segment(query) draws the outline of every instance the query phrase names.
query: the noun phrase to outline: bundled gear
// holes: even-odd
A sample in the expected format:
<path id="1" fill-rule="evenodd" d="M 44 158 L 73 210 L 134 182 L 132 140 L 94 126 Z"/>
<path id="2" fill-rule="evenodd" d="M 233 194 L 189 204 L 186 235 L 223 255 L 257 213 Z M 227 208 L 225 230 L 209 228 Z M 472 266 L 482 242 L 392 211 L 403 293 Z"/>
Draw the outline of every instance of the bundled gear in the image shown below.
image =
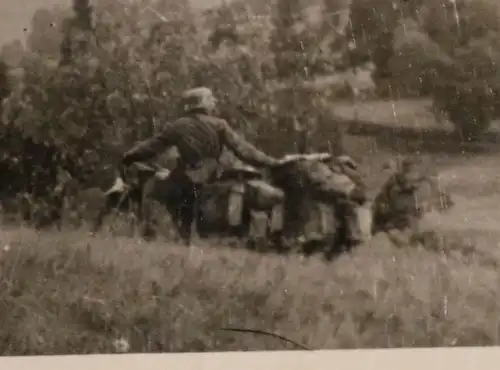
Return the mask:
<path id="1" fill-rule="evenodd" d="M 206 185 L 203 189 L 200 201 L 200 209 L 198 223 L 198 231 L 202 237 L 211 234 L 228 234 L 242 238 L 247 237 L 252 244 L 260 243 L 275 231 L 281 229 L 281 207 L 284 197 L 283 191 L 269 184 L 258 170 L 235 159 L 230 167 L 225 168 L 216 182 Z"/>
<path id="2" fill-rule="evenodd" d="M 362 232 L 358 217 L 358 208 L 363 206 L 367 202 L 366 193 L 366 188 L 358 171 L 358 165 L 349 157 L 345 156 L 341 156 L 334 159 L 330 166 L 319 161 L 313 162 L 304 162 L 306 177 L 306 187 L 311 190 L 314 198 L 327 204 L 333 205 L 336 210 L 337 218 L 339 222 L 346 221 L 342 228 L 347 232 L 346 238 L 348 243 L 357 244 L 362 242 L 369 237 L 366 232 Z"/>
<path id="3" fill-rule="evenodd" d="M 366 200 L 366 189 L 363 183 L 362 178 L 357 169 L 357 165 L 350 157 L 344 156 L 333 158 L 329 156 L 318 156 L 295 161 L 275 172 L 273 178 L 278 187 L 282 188 L 286 193 L 285 218 L 286 229 L 304 242 L 313 241 L 318 239 L 326 240 L 333 248 L 338 248 L 340 244 L 349 245 L 357 244 L 368 239 L 371 234 L 371 211 Z"/>

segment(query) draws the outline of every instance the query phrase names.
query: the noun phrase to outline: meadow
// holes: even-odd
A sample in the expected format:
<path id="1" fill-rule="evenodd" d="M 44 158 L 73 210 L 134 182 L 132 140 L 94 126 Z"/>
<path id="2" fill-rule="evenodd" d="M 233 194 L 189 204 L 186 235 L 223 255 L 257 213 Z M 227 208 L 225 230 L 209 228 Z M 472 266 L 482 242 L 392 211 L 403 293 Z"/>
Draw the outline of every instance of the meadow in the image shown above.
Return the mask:
<path id="1" fill-rule="evenodd" d="M 438 170 L 455 197 L 456 209 L 447 216 L 431 215 L 427 222 L 440 232 L 441 239 L 435 247 L 395 248 L 384 235 L 377 235 L 368 243 L 328 264 L 319 257 L 286 256 L 252 252 L 239 248 L 200 242 L 188 248 L 162 238 L 150 243 L 105 231 L 92 238 L 82 229 L 68 228 L 62 232 L 39 232 L 20 226 L 4 226 L 0 233 L 0 309 L 3 320 L 0 332 L 0 353 L 5 355 L 72 354 L 139 352 L 172 352 L 293 349 L 300 348 L 277 338 L 254 333 L 221 330 L 227 328 L 258 330 L 277 333 L 310 349 L 326 349 L 496 345 L 500 343 L 497 313 L 500 308 L 500 277 L 498 273 L 500 231 L 496 223 L 500 216 L 496 200 L 500 200 L 498 168 L 499 160 L 489 153 L 447 152 L 444 146 L 442 152 L 422 152 L 423 159 Z M 378 186 L 386 175 L 380 175 L 381 164 L 396 153 L 367 135 L 349 137 L 353 154 L 357 142 L 358 157 L 373 187 Z M 379 106 L 381 120 L 391 115 L 385 103 Z M 414 112 L 410 112 L 407 118 L 419 116 Z M 404 110 L 396 116 L 405 119 Z M 349 107 L 344 107 L 344 114 L 349 115 Z"/>

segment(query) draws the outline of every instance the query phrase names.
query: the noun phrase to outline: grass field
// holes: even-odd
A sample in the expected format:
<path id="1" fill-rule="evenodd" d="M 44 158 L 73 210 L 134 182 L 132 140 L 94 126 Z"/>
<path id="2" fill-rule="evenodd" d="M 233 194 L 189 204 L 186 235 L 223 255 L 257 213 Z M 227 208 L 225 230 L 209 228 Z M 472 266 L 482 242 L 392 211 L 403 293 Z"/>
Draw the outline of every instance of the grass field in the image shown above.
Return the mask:
<path id="1" fill-rule="evenodd" d="M 500 199 L 498 167 L 500 160 L 491 155 L 447 156 L 428 154 L 428 160 L 440 166 L 443 179 L 455 195 L 456 209 L 447 216 L 432 216 L 426 221 L 442 232 L 444 251 L 439 252 L 423 248 L 399 249 L 391 245 L 384 235 L 378 235 L 368 243 L 329 264 L 317 257 L 283 256 L 255 253 L 240 249 L 198 243 L 195 247 L 187 248 L 163 241 L 145 243 L 132 238 L 116 237 L 104 233 L 96 237 L 88 237 L 84 231 L 68 230 L 62 233 L 39 233 L 18 227 L 5 228 L 0 232 L 1 304 L 0 354 L 47 354 L 129 352 L 256 350 L 295 348 L 281 340 L 256 334 L 221 331 L 224 326 L 271 331 L 314 349 L 419 346 L 498 345 L 500 332 L 497 313 L 500 308 L 500 277 L 498 273 L 500 230 L 496 225 L 500 212 L 496 205 Z M 377 159 L 373 153 L 364 163 L 375 175 L 380 160 L 389 156 L 381 152 Z"/>
<path id="2" fill-rule="evenodd" d="M 335 104 L 333 108 L 334 112 L 343 117 L 350 119 L 356 117 L 362 121 L 366 121 L 382 125 L 387 125 L 392 126 L 396 124 L 400 127 L 409 127 L 417 129 L 435 129 L 439 127 L 430 109 L 432 105 L 431 101 L 427 99 L 406 99 L 397 101 L 370 101 L 364 102 L 354 105 L 350 102 L 340 102 Z M 450 129 L 450 124 L 445 124 L 444 129 Z"/>

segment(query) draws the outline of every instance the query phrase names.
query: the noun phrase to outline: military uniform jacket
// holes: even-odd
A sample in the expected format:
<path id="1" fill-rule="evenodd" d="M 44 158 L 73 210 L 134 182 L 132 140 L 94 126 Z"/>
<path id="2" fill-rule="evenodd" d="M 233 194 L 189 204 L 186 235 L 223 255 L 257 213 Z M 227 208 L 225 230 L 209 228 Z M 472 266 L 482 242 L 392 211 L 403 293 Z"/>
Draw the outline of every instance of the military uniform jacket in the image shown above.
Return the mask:
<path id="1" fill-rule="evenodd" d="M 149 139 L 139 143 L 124 156 L 128 162 L 144 161 L 155 157 L 171 147 L 176 146 L 179 153 L 179 159 L 178 164 L 195 183 L 205 183 L 211 181 L 218 170 L 220 157 L 225 146 L 231 150 L 239 159 L 248 164 L 258 167 L 271 166 L 275 164 L 277 160 L 260 151 L 237 134 L 225 120 L 202 113 L 194 112 L 171 122 L 166 123 L 160 132 Z"/>

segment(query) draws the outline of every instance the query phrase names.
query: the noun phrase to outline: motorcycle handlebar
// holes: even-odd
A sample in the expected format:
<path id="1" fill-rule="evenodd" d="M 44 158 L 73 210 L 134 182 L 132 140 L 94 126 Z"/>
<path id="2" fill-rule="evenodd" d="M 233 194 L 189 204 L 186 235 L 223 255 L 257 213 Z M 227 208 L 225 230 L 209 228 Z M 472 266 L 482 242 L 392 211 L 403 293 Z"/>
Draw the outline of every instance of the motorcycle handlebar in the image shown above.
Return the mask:
<path id="1" fill-rule="evenodd" d="M 315 160 L 323 162 L 331 160 L 333 157 L 331 154 L 327 153 L 316 153 L 302 154 L 298 153 L 296 154 L 289 154 L 284 156 L 279 160 L 280 162 L 280 167 L 287 164 L 300 161 L 302 160 L 309 161 L 315 161 Z"/>

